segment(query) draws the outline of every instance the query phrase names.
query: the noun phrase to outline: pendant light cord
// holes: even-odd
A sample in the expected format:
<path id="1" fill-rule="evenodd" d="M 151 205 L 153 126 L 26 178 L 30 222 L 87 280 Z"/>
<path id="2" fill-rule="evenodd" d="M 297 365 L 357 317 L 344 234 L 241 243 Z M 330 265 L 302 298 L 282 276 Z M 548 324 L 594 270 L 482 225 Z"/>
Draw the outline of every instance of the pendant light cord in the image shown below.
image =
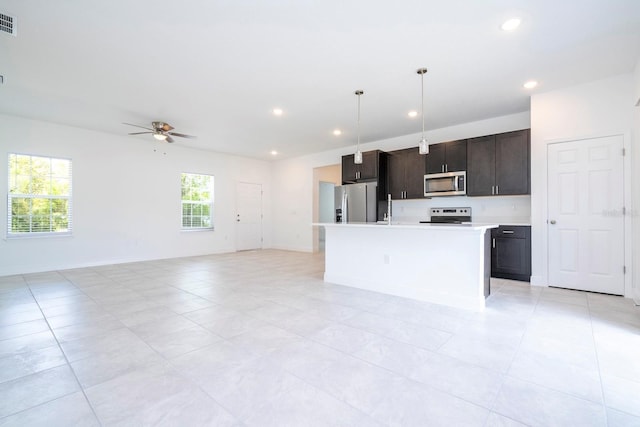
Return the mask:
<path id="1" fill-rule="evenodd" d="M 360 114 L 361 110 L 360 101 L 360 96 L 361 96 L 363 92 L 361 91 L 356 91 L 356 94 L 358 98 L 358 106 L 357 125 L 357 151 L 359 151 L 360 137 Z"/>
<path id="2" fill-rule="evenodd" d="M 421 104 L 422 124 L 422 137 L 424 140 L 424 132 L 425 126 L 424 115 L 425 117 L 424 110 L 424 73 L 422 73 L 421 76 Z"/>

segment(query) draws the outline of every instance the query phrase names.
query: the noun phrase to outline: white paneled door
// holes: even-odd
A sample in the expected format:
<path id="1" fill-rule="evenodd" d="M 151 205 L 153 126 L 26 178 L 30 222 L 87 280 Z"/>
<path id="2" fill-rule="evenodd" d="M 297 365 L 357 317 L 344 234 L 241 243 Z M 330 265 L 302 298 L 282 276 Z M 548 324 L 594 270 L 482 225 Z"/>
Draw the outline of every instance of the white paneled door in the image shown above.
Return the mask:
<path id="1" fill-rule="evenodd" d="M 623 135 L 548 144 L 548 251 L 549 285 L 565 288 L 624 295 L 624 250 Z"/>
<path id="2" fill-rule="evenodd" d="M 262 184 L 246 183 L 239 182 L 237 185 L 237 194 L 236 225 L 237 235 L 236 250 L 240 251 L 245 250 L 262 249 Z"/>

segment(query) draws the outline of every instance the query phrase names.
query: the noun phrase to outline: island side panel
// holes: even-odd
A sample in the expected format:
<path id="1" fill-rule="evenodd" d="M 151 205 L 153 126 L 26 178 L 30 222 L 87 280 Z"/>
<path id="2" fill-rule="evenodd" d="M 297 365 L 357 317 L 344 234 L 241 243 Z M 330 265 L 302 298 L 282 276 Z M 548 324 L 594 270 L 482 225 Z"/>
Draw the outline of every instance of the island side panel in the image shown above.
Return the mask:
<path id="1" fill-rule="evenodd" d="M 381 226 L 361 227 L 344 225 L 326 227 L 325 272 L 325 281 L 348 286 L 467 309 L 480 310 L 484 309 L 486 265 L 486 231 L 462 227 L 453 230 L 436 227 L 408 228 Z"/>

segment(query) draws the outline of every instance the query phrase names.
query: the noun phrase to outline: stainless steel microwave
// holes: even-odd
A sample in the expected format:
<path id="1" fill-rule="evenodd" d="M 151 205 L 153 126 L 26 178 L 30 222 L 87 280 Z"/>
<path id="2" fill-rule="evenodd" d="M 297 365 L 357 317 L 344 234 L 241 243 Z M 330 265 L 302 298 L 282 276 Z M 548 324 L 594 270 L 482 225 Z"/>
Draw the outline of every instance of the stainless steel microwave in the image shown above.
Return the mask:
<path id="1" fill-rule="evenodd" d="M 466 195 L 466 171 L 457 171 L 455 172 L 450 172 L 424 175 L 424 197 L 445 196 L 449 196 Z"/>

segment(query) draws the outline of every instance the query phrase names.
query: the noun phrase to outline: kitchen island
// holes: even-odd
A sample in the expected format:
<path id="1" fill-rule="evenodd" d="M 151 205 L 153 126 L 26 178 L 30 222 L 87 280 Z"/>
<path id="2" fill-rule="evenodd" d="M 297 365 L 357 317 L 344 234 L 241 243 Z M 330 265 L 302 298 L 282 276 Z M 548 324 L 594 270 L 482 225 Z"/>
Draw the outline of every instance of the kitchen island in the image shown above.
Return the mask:
<path id="1" fill-rule="evenodd" d="M 322 226 L 326 228 L 325 268 L 324 281 L 424 301 L 472 310 L 482 310 L 485 306 L 485 299 L 489 294 L 490 264 L 490 229 L 499 226 L 491 224 L 409 224 L 343 223 L 316 223 L 315 226 Z"/>

